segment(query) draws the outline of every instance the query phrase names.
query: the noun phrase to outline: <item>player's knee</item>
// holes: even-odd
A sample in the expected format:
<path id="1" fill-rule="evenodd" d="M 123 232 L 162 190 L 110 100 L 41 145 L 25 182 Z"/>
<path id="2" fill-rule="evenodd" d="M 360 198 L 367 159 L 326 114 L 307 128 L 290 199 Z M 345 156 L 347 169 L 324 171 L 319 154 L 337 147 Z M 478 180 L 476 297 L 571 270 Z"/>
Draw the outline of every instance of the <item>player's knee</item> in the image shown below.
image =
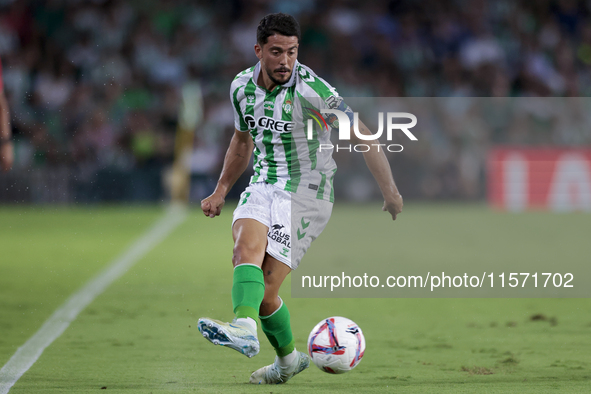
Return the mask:
<path id="1" fill-rule="evenodd" d="M 233 253 L 232 262 L 234 267 L 241 264 L 252 264 L 256 265 L 260 267 L 264 256 L 264 251 L 259 250 L 259 248 L 254 247 L 244 244 L 237 244 L 234 246 Z"/>

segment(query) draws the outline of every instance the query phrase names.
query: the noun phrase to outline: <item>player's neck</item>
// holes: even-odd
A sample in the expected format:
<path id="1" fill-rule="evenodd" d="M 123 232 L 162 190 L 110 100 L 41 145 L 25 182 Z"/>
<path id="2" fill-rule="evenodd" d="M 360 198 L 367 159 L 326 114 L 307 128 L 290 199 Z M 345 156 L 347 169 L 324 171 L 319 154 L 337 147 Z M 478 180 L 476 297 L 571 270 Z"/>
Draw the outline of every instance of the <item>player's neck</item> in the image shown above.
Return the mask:
<path id="1" fill-rule="evenodd" d="M 270 79 L 268 75 L 262 70 L 261 71 L 258 78 L 257 83 L 257 84 L 262 87 L 271 92 L 275 89 L 278 85 Z"/>

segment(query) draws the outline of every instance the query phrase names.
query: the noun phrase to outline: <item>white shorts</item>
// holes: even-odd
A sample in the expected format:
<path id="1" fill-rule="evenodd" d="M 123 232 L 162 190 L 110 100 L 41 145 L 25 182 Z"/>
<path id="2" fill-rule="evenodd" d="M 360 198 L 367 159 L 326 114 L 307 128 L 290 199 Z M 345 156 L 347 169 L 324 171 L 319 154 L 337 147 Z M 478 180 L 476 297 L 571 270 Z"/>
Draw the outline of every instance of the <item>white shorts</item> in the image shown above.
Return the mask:
<path id="1" fill-rule="evenodd" d="M 290 193 L 273 185 L 262 182 L 249 185 L 241 195 L 238 205 L 233 214 L 232 226 L 236 220 L 247 218 L 254 219 L 268 227 L 268 231 L 266 252 L 273 257 L 287 265 L 292 269 L 296 269 L 311 244 L 325 228 L 330 218 L 333 204 L 327 201 Z M 292 223 L 292 216 L 295 220 Z"/>

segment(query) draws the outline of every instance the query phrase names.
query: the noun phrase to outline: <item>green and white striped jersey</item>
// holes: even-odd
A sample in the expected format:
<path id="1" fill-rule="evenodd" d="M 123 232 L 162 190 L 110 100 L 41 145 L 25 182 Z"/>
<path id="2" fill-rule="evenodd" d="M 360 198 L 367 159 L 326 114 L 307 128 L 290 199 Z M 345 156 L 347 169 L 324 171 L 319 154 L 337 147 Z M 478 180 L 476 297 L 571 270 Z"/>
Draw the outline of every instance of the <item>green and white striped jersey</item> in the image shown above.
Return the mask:
<path id="1" fill-rule="evenodd" d="M 230 92 L 234 110 L 235 128 L 243 132 L 249 131 L 254 142 L 254 173 L 249 183 L 265 182 L 294 193 L 303 194 L 332 202 L 334 201 L 333 181 L 336 171 L 336 164 L 333 159 L 331 149 L 319 149 L 320 144 L 330 145 L 330 127 L 317 127 L 322 124 L 318 119 L 319 109 L 337 108 L 341 110 L 346 106 L 334 88 L 318 76 L 309 68 L 296 61 L 290 80 L 270 91 L 256 84 L 261 68 L 260 62 L 255 66 L 243 71 L 237 75 L 232 83 Z M 312 139 L 307 140 L 306 120 L 315 119 Z"/>

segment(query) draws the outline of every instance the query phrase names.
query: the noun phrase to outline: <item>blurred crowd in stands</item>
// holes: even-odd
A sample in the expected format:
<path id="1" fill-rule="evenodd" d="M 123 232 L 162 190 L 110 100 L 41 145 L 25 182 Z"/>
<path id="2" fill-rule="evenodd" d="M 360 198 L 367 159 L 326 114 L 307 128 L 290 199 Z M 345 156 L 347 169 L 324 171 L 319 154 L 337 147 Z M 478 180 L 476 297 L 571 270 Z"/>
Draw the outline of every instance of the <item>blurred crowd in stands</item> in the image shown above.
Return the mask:
<path id="1" fill-rule="evenodd" d="M 202 197 L 217 179 L 227 144 L 234 128 L 229 96 L 230 80 L 240 71 L 257 63 L 253 50 L 258 22 L 266 13 L 282 11 L 294 15 L 303 29 L 299 60 L 336 87 L 343 97 L 500 97 L 591 96 L 591 0 L 369 0 L 365 1 L 327 0 L 0 0 L 0 47 L 4 84 L 10 105 L 16 154 L 15 172 L 43 168 L 68 169 L 73 179 L 70 200 L 80 201 L 118 199 L 154 200 L 162 197 L 161 173 L 172 161 L 181 87 L 190 81 L 199 81 L 204 97 L 204 120 L 198 128 L 191 168 L 203 186 L 194 198 Z M 591 144 L 590 131 L 573 139 L 558 131 L 543 139 L 526 133 L 517 140 L 505 135 L 499 140 L 486 134 L 464 146 L 465 135 L 442 134 L 438 141 L 429 141 L 420 163 L 409 173 L 454 180 L 449 187 L 410 187 L 415 197 L 442 198 L 481 198 L 485 147 L 492 143 L 553 144 Z M 472 188 L 455 187 L 467 171 L 480 182 Z M 395 176 L 406 180 L 405 158 L 393 160 Z M 449 150 L 444 155 L 429 151 L 454 144 L 456 139 L 459 151 Z M 470 149 L 475 158 L 467 164 L 462 163 L 462 149 Z M 136 182 L 132 193 L 123 193 L 124 186 Z M 476 166 L 467 170 L 461 166 Z"/>

